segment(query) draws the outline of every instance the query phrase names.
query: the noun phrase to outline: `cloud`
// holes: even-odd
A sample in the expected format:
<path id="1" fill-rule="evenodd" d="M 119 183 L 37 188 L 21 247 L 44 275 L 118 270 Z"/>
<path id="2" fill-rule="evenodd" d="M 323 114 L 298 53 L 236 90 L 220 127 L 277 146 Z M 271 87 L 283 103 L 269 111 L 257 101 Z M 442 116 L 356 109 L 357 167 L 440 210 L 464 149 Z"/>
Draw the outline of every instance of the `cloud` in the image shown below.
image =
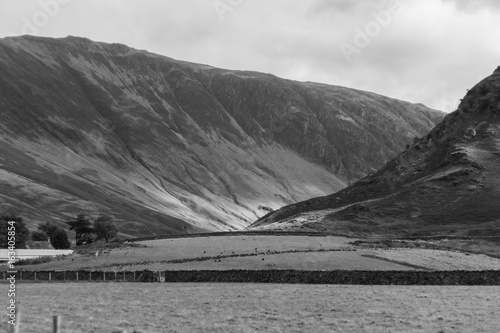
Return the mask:
<path id="1" fill-rule="evenodd" d="M 69 35 L 83 36 L 97 41 L 118 42 L 178 59 L 232 69 L 261 71 L 296 80 L 314 81 L 366 90 L 452 112 L 467 89 L 492 72 L 500 63 L 500 47 L 493 32 L 500 31 L 500 1 L 418 0 L 402 0 L 402 11 L 378 20 L 376 16 L 385 14 L 395 0 L 195 0 L 186 1 L 165 0 L 73 0 L 60 5 L 57 15 L 50 16 L 48 23 L 38 29 L 38 35 L 57 37 Z M 39 5 L 61 0 L 2 0 L 0 4 L 0 35 L 20 34 L 26 21 L 44 9 Z M 352 61 L 348 62 L 340 46 L 345 44 L 354 45 L 359 32 L 370 33 L 369 42 L 352 55 Z M 227 6 L 222 18 L 215 5 L 220 4 Z"/>
<path id="2" fill-rule="evenodd" d="M 390 0 L 310 0 L 309 12 L 312 14 L 319 15 L 329 11 L 348 15 L 353 16 L 359 16 L 361 13 L 382 8 L 388 4 Z"/>
<path id="3" fill-rule="evenodd" d="M 458 9 L 465 12 L 474 13 L 480 10 L 488 10 L 492 9 L 496 10 L 500 10 L 500 2 L 497 0 L 442 0 L 446 3 L 451 3 Z"/>

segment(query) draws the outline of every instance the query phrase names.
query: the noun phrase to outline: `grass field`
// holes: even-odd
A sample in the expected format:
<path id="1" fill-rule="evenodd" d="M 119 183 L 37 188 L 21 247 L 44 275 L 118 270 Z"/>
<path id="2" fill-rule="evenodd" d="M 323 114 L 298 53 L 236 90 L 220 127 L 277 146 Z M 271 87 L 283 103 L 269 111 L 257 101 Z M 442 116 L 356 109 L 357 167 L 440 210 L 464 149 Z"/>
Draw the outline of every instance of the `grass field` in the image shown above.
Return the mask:
<path id="1" fill-rule="evenodd" d="M 482 255 L 440 250 L 420 249 L 371 249 L 364 247 L 356 247 L 349 244 L 353 239 L 330 236 L 271 236 L 267 235 L 251 236 L 217 236 L 169 239 L 138 242 L 139 247 L 129 247 L 125 246 L 101 252 L 98 257 L 87 254 L 41 264 L 18 266 L 25 270 L 61 270 L 92 269 L 113 271 L 150 269 L 155 270 L 188 270 L 207 269 L 214 270 L 237 269 L 291 269 L 314 270 L 405 270 L 417 268 L 435 270 L 473 270 L 500 269 L 500 260 Z M 342 249 L 355 251 L 337 251 Z"/>
<path id="2" fill-rule="evenodd" d="M 127 266 L 127 269 L 136 270 L 150 269 L 153 270 L 208 270 L 248 269 L 262 270 L 269 269 L 286 269 L 309 270 L 333 270 L 337 269 L 352 270 L 413 270 L 413 267 L 374 258 L 363 257 L 357 252 L 309 252 L 307 253 L 293 253 L 273 254 L 243 257 L 233 257 L 221 259 L 218 261 L 213 260 L 166 264 L 158 263 L 154 263 L 139 265 Z"/>
<path id="3" fill-rule="evenodd" d="M 390 251 L 384 250 L 374 251 L 377 257 L 384 258 L 392 261 L 403 262 L 414 265 L 425 267 L 432 270 L 500 270 L 500 259 L 494 258 L 481 254 L 466 254 L 458 252 L 426 249 L 399 249 L 395 251 Z"/>
<path id="4" fill-rule="evenodd" d="M 54 314 L 63 316 L 62 333 L 106 333 L 118 329 L 125 329 L 129 332 L 155 333 L 164 332 L 320 332 L 486 332 L 498 332 L 500 321 L 497 311 L 500 306 L 500 287 L 455 286 L 451 287 L 435 286 L 367 286 L 256 284 L 162 284 L 116 283 L 44 284 L 18 284 L 18 299 L 21 303 L 22 315 L 21 333 L 51 333 L 51 319 Z"/>

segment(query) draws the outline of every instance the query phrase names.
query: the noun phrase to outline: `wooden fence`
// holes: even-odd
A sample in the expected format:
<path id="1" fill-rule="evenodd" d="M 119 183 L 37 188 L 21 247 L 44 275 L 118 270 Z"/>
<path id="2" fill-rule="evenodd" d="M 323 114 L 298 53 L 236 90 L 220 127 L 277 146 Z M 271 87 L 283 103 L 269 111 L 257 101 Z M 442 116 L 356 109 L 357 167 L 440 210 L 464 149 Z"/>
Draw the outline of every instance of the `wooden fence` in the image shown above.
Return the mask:
<path id="1" fill-rule="evenodd" d="M 67 281 L 82 282 L 88 281 L 97 282 L 104 282 L 108 281 L 115 282 L 153 282 L 160 281 L 165 274 L 162 272 L 146 270 L 142 271 L 90 271 L 86 270 L 74 271 L 26 271 L 20 270 L 16 272 L 15 281 L 42 281 L 55 282 L 59 281 L 63 282 Z M 11 275 L 4 271 L 1 274 L 2 280 L 4 281 Z"/>
<path id="2" fill-rule="evenodd" d="M 21 313 L 22 312 L 18 311 L 16 320 L 15 325 L 8 324 L 7 331 L 7 333 L 21 333 L 22 331 L 20 330 L 21 326 Z M 61 329 L 62 317 L 63 316 L 53 316 L 53 320 L 52 323 L 53 333 L 62 333 Z M 114 333 L 127 333 L 126 330 L 115 330 L 111 332 Z"/>

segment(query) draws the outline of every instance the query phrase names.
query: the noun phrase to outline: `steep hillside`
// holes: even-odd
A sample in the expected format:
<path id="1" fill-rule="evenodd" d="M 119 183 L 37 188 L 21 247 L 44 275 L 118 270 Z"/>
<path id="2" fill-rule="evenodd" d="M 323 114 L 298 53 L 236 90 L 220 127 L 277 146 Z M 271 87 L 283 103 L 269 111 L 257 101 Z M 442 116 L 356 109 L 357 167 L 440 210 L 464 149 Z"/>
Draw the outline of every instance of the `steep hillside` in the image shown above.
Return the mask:
<path id="1" fill-rule="evenodd" d="M 287 206 L 262 218 L 253 224 L 251 228 L 264 229 L 312 229 L 365 234 L 420 236 L 438 235 L 487 237 L 500 235 L 500 66 L 492 75 L 479 83 L 469 91 L 456 111 L 446 116 L 443 121 L 427 134 L 419 138 L 406 150 L 375 173 L 334 194 Z"/>
<path id="2" fill-rule="evenodd" d="M 341 189 L 347 183 L 375 170 L 400 152 L 413 137 L 424 134 L 442 118 L 442 113 L 424 107 L 361 91 L 312 83 L 303 83 L 286 80 L 267 74 L 224 70 L 175 60 L 122 45 L 100 43 L 77 37 L 58 39 L 25 36 L 0 39 L 0 210 L 17 209 L 28 221 L 29 225 L 50 219 L 60 223 L 72 214 L 84 211 L 109 213 L 118 220 L 121 232 L 131 235 L 241 229 L 260 216 L 281 206 Z"/>

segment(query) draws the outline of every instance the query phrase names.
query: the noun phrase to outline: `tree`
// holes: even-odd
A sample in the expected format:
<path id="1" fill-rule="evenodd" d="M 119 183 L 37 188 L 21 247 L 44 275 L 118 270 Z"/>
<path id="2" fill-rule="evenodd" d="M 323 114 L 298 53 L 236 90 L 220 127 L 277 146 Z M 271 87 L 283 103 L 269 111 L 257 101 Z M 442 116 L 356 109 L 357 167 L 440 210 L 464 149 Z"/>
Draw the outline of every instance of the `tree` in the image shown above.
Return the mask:
<path id="1" fill-rule="evenodd" d="M 76 245 L 88 244 L 93 242 L 95 233 L 90 220 L 83 214 L 79 214 L 75 219 L 69 219 L 66 223 L 70 226 L 70 230 L 75 230 Z"/>
<path id="2" fill-rule="evenodd" d="M 52 245 L 55 249 L 69 249 L 71 245 L 70 240 L 69 242 L 67 234 L 62 228 L 58 228 L 54 233 L 50 239 L 50 241 Z"/>
<path id="3" fill-rule="evenodd" d="M 25 224 L 22 218 L 16 215 L 12 214 L 0 214 L 0 248 L 8 249 L 9 237 L 15 237 L 15 248 L 18 249 L 26 248 L 26 243 L 29 239 L 30 233 Z M 14 225 L 15 230 L 9 229 Z M 8 234 L 14 232 L 13 236 Z M 9 222 L 14 222 L 12 226 Z"/>
<path id="4" fill-rule="evenodd" d="M 38 225 L 38 229 L 40 232 L 44 232 L 48 237 L 52 238 L 54 234 L 60 227 L 59 227 L 54 224 L 50 222 L 45 222 L 47 223 Z"/>
<path id="5" fill-rule="evenodd" d="M 58 226 L 50 222 L 47 222 L 38 226 L 38 232 L 36 233 L 41 233 L 45 235 L 45 242 L 49 238 L 52 246 L 56 249 L 68 249 L 71 244 L 69 241 L 65 230 Z M 32 236 L 32 240 L 36 240 Z"/>
<path id="6" fill-rule="evenodd" d="M 35 231 L 31 233 L 31 240 L 34 241 L 47 241 L 49 237 L 45 232 L 41 231 Z"/>
<path id="7" fill-rule="evenodd" d="M 111 217 L 110 217 L 106 215 L 101 215 L 95 220 L 94 225 L 94 230 L 98 239 L 105 239 L 106 243 L 107 243 L 110 238 L 116 237 L 117 233 L 117 229 L 113 222 L 112 221 Z"/>

